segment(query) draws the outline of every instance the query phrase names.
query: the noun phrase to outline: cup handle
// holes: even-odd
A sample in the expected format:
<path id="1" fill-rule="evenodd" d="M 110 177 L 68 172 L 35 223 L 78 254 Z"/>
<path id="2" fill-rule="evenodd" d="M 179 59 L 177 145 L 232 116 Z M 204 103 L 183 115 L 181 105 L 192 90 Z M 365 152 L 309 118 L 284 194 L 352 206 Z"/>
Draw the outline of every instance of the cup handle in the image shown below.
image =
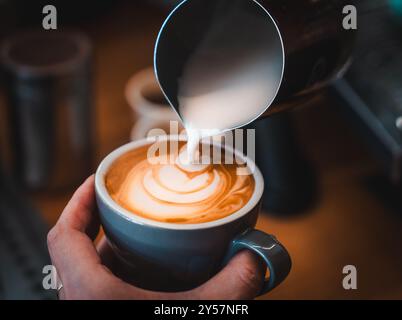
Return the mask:
<path id="1" fill-rule="evenodd" d="M 289 254 L 283 245 L 273 236 L 251 228 L 234 239 L 224 260 L 225 265 L 240 251 L 245 249 L 250 250 L 259 255 L 265 263 L 269 271 L 270 275 L 268 279 L 265 279 L 263 287 L 259 295 L 265 294 L 277 286 L 286 278 L 290 271 L 292 263 Z"/>

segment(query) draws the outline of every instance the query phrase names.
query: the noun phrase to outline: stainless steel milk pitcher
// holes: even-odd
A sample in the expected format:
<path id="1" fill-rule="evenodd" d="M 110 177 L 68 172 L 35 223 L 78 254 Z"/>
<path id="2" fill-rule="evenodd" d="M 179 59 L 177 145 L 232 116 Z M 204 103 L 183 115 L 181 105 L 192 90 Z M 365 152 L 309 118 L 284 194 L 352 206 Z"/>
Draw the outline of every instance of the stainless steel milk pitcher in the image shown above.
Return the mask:
<path id="1" fill-rule="evenodd" d="M 267 104 L 265 112 L 258 116 L 263 117 L 301 104 L 315 92 L 343 74 L 350 62 L 355 36 L 355 30 L 345 30 L 343 26 L 344 13 L 343 8 L 351 1 L 339 0 L 263 0 L 258 1 L 248 0 L 186 0 L 177 6 L 167 18 L 159 34 L 155 49 L 155 71 L 161 87 L 172 106 L 178 111 L 178 88 L 183 71 L 193 54 L 211 31 L 221 29 L 220 37 L 215 40 L 214 55 L 210 62 L 212 69 L 224 63 L 234 65 L 247 60 L 254 61 L 257 53 L 264 52 L 264 62 L 271 65 L 269 76 L 275 90 L 267 90 Z M 207 88 L 214 90 L 214 79 L 226 76 L 215 71 L 215 77 L 205 77 L 205 81 L 210 83 Z"/>

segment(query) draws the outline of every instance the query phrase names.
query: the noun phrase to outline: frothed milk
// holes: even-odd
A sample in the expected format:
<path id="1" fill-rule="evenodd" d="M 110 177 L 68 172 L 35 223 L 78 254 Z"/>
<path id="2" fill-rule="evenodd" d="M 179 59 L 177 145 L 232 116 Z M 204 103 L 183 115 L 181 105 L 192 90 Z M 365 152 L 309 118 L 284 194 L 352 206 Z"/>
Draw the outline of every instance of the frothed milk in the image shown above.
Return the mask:
<path id="1" fill-rule="evenodd" d="M 184 67 L 182 75 L 178 82 L 178 112 L 188 133 L 188 153 L 190 160 L 194 160 L 194 152 L 201 138 L 221 134 L 226 131 L 246 125 L 262 114 L 273 101 L 280 85 L 280 79 L 277 75 L 282 73 L 283 64 L 281 58 L 273 53 L 271 46 L 278 46 L 277 39 L 267 39 L 268 32 L 257 32 L 272 27 L 265 15 L 257 16 L 244 10 L 232 10 L 219 19 L 214 19 L 206 33 Z"/>

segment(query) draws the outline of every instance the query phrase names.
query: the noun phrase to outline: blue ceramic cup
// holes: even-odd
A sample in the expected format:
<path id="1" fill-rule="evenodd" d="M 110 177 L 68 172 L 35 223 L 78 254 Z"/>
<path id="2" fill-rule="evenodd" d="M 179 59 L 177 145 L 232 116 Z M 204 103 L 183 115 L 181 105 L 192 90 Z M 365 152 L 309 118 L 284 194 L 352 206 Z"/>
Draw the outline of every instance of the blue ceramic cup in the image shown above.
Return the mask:
<path id="1" fill-rule="evenodd" d="M 128 151 L 150 144 L 155 141 L 148 138 L 130 143 L 119 148 L 106 157 L 97 169 L 95 182 L 97 201 L 103 228 L 109 243 L 118 257 L 132 268 L 135 284 L 143 288 L 161 291 L 178 291 L 187 290 L 198 286 L 212 277 L 240 250 L 250 250 L 262 258 L 268 268 L 269 276 L 265 281 L 261 294 L 270 291 L 285 279 L 291 268 L 291 259 L 285 248 L 277 241 L 275 237 L 254 229 L 258 217 L 264 185 L 263 177 L 253 161 L 247 158 L 242 153 L 225 146 L 226 150 L 246 161 L 248 166 L 254 168 L 255 189 L 248 203 L 238 211 L 224 218 L 210 222 L 194 224 L 180 224 L 160 222 L 144 218 L 126 210 L 115 202 L 108 193 L 105 184 L 105 177 L 113 162 Z"/>

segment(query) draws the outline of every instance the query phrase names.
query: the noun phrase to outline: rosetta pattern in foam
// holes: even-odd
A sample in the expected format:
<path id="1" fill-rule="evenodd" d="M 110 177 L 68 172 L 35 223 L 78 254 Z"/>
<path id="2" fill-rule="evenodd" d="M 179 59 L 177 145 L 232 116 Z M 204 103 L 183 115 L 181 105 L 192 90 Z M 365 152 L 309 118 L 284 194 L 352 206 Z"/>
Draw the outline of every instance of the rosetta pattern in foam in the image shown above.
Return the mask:
<path id="1" fill-rule="evenodd" d="M 157 221 L 177 223 L 201 223 L 216 220 L 227 216 L 241 209 L 249 200 L 254 190 L 254 181 L 252 176 L 242 176 L 236 175 L 237 165 L 211 164 L 198 171 L 187 172 L 176 163 L 172 164 L 156 164 L 155 159 L 151 162 L 146 159 L 141 160 L 128 166 L 119 186 L 111 195 L 116 202 L 128 210 L 138 215 Z M 108 175 L 113 175 L 113 167 Z"/>

